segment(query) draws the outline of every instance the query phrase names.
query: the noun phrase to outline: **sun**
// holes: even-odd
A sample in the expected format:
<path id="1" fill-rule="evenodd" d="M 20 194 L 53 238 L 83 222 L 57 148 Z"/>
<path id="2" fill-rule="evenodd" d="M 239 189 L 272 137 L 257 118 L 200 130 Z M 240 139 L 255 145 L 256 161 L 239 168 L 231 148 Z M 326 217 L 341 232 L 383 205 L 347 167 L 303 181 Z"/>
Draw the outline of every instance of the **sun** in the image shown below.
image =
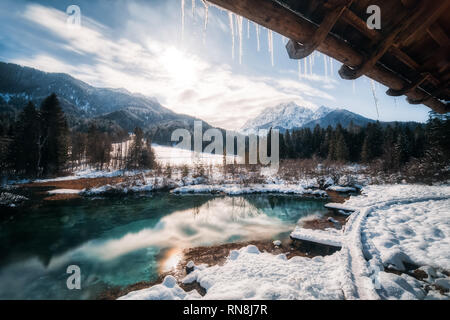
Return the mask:
<path id="1" fill-rule="evenodd" d="M 166 70 L 167 72 L 167 76 L 173 80 L 173 81 L 182 85 L 188 85 L 192 84 L 197 80 L 199 67 L 197 62 L 195 58 L 189 56 L 185 53 L 174 47 L 171 47 L 164 51 L 161 57 L 161 62 Z"/>

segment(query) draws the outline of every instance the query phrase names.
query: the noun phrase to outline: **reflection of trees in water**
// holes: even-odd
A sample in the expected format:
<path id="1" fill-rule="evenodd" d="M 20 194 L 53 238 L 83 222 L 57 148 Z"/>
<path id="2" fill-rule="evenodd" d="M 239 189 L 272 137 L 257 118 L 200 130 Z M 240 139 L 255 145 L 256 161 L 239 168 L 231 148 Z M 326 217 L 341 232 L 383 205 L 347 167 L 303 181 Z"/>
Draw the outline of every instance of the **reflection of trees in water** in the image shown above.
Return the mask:
<path id="1" fill-rule="evenodd" d="M 265 215 L 285 221 L 289 223 L 293 223 L 297 222 L 299 218 L 309 215 L 326 213 L 327 211 L 324 207 L 325 200 L 304 198 L 298 196 L 288 195 L 261 194 L 259 195 L 221 196 L 217 196 L 206 203 L 196 210 L 196 215 L 201 215 L 204 219 L 208 220 L 208 216 L 217 214 L 218 209 L 223 213 L 228 214 L 231 221 L 236 221 L 261 215 Z"/>
<path id="2" fill-rule="evenodd" d="M 269 216 L 278 218 L 295 223 L 300 218 L 308 215 L 320 213 L 321 214 L 328 212 L 324 207 L 325 201 L 320 199 L 305 198 L 293 195 L 276 195 L 270 194 L 268 195 L 250 195 L 246 197 L 246 199 L 250 205 L 254 206 L 257 210 Z"/>

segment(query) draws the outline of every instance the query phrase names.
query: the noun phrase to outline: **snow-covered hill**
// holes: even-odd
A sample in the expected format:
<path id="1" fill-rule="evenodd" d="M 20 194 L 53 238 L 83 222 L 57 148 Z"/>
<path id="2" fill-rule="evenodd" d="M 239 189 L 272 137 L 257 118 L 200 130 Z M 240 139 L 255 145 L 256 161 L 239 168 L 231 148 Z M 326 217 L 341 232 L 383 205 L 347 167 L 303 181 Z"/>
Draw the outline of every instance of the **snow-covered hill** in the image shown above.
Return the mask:
<path id="1" fill-rule="evenodd" d="M 273 107 L 269 107 L 263 110 L 257 117 L 246 122 L 241 131 L 247 134 L 255 133 L 260 129 L 269 129 L 270 127 L 280 129 L 280 131 L 288 130 L 301 127 L 310 122 L 322 118 L 334 110 L 330 108 L 323 106 L 320 107 L 315 110 L 301 106 L 300 106 L 293 102 L 285 103 Z"/>

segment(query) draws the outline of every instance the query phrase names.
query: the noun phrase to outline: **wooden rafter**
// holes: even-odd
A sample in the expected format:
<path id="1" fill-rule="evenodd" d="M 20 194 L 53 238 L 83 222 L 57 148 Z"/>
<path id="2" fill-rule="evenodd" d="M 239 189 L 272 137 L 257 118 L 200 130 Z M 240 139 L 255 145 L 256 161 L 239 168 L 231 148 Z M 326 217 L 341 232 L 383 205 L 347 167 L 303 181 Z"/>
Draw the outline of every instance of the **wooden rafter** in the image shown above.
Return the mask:
<path id="1" fill-rule="evenodd" d="M 318 47 L 325 39 L 336 23 L 341 16 L 351 4 L 354 0 L 343 0 L 335 2 L 312 37 L 307 43 L 300 44 L 295 41 L 291 40 L 290 39 L 286 46 L 288 54 L 291 59 L 302 59 L 308 56 L 315 51 Z"/>
<path id="2" fill-rule="evenodd" d="M 425 81 L 431 76 L 428 72 L 421 77 L 421 78 L 416 81 L 411 83 L 411 84 L 400 90 L 388 89 L 386 92 L 387 95 L 392 96 L 401 96 L 406 94 L 411 91 L 416 89 L 417 88 Z"/>

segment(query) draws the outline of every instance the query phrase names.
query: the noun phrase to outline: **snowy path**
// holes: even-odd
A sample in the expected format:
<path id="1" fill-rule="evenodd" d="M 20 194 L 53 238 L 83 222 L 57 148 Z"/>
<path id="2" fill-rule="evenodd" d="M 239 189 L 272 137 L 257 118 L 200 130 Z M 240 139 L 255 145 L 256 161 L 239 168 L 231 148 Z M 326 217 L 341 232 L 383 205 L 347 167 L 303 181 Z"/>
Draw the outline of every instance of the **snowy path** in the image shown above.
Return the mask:
<path id="1" fill-rule="evenodd" d="M 413 192 L 410 192 L 407 197 L 397 196 L 404 190 L 395 190 L 400 192 L 396 193 L 385 190 L 384 194 L 378 198 L 369 193 L 368 198 L 355 197 L 344 203 L 353 207 L 359 207 L 359 209 L 352 215 L 347 224 L 344 233 L 346 238 L 343 242 L 343 250 L 346 254 L 349 269 L 351 272 L 350 277 L 354 285 L 353 290 L 348 291 L 347 299 L 355 298 L 362 299 L 378 299 L 380 298 L 375 287 L 375 281 L 379 281 L 379 276 L 378 271 L 382 270 L 383 264 L 379 257 L 375 257 L 368 262 L 366 259 L 363 246 L 369 246 L 374 249 L 370 238 L 361 240 L 362 230 L 366 227 L 368 215 L 373 215 L 377 216 L 380 211 L 387 210 L 394 206 L 404 210 L 405 205 L 409 205 L 416 206 L 429 201 L 441 201 L 450 199 L 450 191 L 449 187 L 443 187 L 435 192 L 426 192 L 434 187 L 429 187 L 429 190 L 422 186 Z M 392 199 L 386 200 L 391 195 L 395 195 Z M 448 219 L 441 222 L 449 223 Z M 447 247 L 447 256 L 449 253 L 449 248 Z M 391 191 L 394 191 L 395 186 L 393 186 Z"/>

